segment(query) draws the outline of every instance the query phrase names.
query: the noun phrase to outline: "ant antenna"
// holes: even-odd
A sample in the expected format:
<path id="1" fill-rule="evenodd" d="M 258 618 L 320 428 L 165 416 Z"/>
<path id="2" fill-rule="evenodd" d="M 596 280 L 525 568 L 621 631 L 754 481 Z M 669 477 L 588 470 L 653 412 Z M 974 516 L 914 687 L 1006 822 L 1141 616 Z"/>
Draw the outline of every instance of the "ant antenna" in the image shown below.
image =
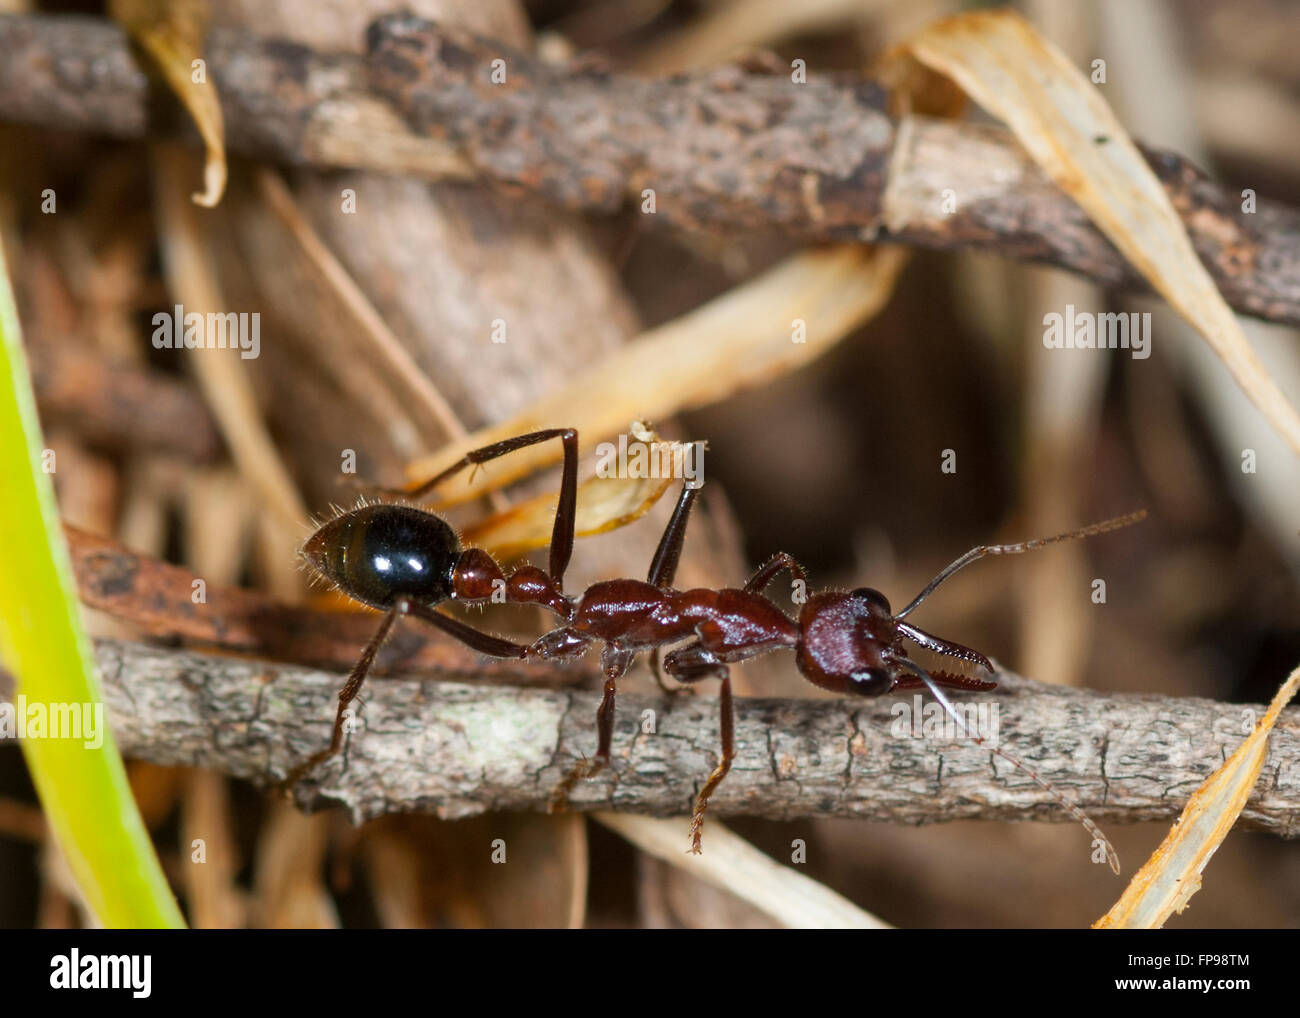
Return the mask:
<path id="1" fill-rule="evenodd" d="M 963 734 L 1005 760 L 1027 775 L 1046 792 L 1072 817 L 1082 825 L 1093 838 L 1104 846 L 1108 863 L 1116 876 L 1120 875 L 1121 869 L 1118 855 L 1112 844 L 1097 824 L 1078 807 L 1065 798 L 1059 790 L 1033 769 L 1011 754 L 988 742 L 985 737 L 974 734 L 967 726 L 945 694 L 927 671 L 908 658 L 902 662 L 919 677 L 953 720 Z M 1085 536 L 1077 532 L 1057 538 L 1050 538 L 1038 543 L 1045 543 L 1071 536 Z M 1123 517 L 1124 521 L 1135 522 L 1131 517 Z M 1112 529 L 1107 523 L 1096 526 Z M 1091 532 L 1098 532 L 1092 528 L 1085 528 Z M 1140 519 L 1143 514 L 1132 514 Z M 1107 521 L 1113 525 L 1118 521 Z"/>
<path id="2" fill-rule="evenodd" d="M 986 556 L 1024 553 L 1046 545 L 1072 539 L 1080 539 L 1116 530 L 1136 523 L 1146 518 L 1148 512 L 1144 509 L 1135 512 L 1046 538 L 1034 539 L 1018 543 L 977 547 L 966 553 L 945 568 L 903 609 L 894 615 L 894 619 L 902 619 L 926 600 L 931 593 L 950 577 L 968 565 Z"/>

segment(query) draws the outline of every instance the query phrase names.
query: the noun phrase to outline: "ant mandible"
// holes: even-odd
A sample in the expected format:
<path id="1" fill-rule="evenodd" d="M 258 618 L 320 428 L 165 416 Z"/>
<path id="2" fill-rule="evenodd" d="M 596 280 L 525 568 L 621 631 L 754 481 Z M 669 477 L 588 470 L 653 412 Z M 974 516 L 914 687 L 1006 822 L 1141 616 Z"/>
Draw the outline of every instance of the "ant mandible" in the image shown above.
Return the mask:
<path id="1" fill-rule="evenodd" d="M 597 713 L 597 750 L 591 761 L 578 762 L 556 789 L 551 808 L 562 806 L 574 784 L 607 766 L 611 752 L 616 684 L 639 653 L 684 643 L 663 657 L 662 668 L 681 684 L 719 678 L 721 755 L 697 797 L 690 825 L 691 852 L 699 852 L 707 802 L 727 774 L 735 754 L 733 706 L 728 665 L 777 649 L 794 650 L 799 671 L 812 684 L 838 694 L 871 697 L 903 689 L 927 687 L 964 734 L 985 745 L 985 740 L 970 732 L 942 689 L 986 691 L 997 686 L 992 680 L 944 671 L 929 672 L 908 656 L 905 641 L 993 673 L 991 662 L 975 649 L 931 635 L 904 620 L 940 585 L 963 567 L 986 556 L 1022 553 L 1058 541 L 1101 534 L 1140 521 L 1144 510 L 1048 538 L 974 548 L 943 569 L 901 612 L 893 613 L 885 596 L 871 588 L 813 593 L 793 620 L 763 593 L 781 571 L 806 584 L 803 569 L 785 552 L 772 557 L 740 588 L 675 590 L 672 586 L 697 488 L 685 485 L 653 558 L 646 581 L 626 578 L 597 582 L 575 599 L 563 593 L 563 579 L 574 543 L 578 464 L 578 432 L 569 428 L 540 430 L 479 448 L 416 488 L 392 493 L 416 502 L 459 472 L 537 443 L 558 439 L 563 445 L 563 472 L 546 570 L 523 564 L 507 574 L 486 551 L 462 548 L 454 529 L 439 516 L 407 503 L 366 503 L 323 524 L 306 542 L 301 552 L 312 569 L 352 599 L 383 611 L 382 620 L 341 690 L 330 745 L 294 769 L 285 781 L 289 786 L 341 749 L 347 713 L 391 628 L 403 614 L 424 620 L 475 650 L 494 657 L 552 661 L 578 658 L 602 640 L 603 695 Z M 562 624 L 528 645 L 486 634 L 435 609 L 444 601 L 485 604 L 501 589 L 505 603 L 542 606 L 560 617 Z M 1118 856 L 1098 826 L 1030 767 L 994 745 L 985 746 L 1030 776 L 1103 845 L 1112 869 L 1119 874 Z"/>

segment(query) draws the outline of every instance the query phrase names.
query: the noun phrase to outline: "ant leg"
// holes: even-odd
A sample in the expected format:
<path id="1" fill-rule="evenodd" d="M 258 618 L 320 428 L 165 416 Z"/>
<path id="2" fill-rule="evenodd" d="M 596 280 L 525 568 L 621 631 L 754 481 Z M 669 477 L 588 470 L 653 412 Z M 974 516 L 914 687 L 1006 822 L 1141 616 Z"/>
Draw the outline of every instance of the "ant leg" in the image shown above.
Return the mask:
<path id="1" fill-rule="evenodd" d="M 721 752 L 721 758 L 698 796 L 691 820 L 691 853 L 701 854 L 702 829 L 705 811 L 709 800 L 729 771 L 735 755 L 734 744 L 734 713 L 730 680 L 724 669 L 719 688 Z"/>
<path id="2" fill-rule="evenodd" d="M 661 691 L 666 695 L 674 698 L 695 693 L 694 689 L 685 685 L 670 686 L 664 678 L 661 666 L 661 647 L 654 647 L 650 653 L 648 663 L 654 678 Z M 683 651 L 689 651 L 700 648 L 701 644 L 698 639 L 687 644 L 680 649 Z"/>
<path id="3" fill-rule="evenodd" d="M 699 489 L 684 485 L 681 495 L 655 553 L 648 575 L 648 582 L 660 588 L 666 588 L 672 584 L 678 564 L 691 508 Z M 744 587 L 745 591 L 751 593 L 760 593 L 781 569 L 788 569 L 795 580 L 806 582 L 805 573 L 794 558 L 783 552 L 775 555 L 754 573 Z M 656 667 L 655 674 L 662 687 L 662 680 Z"/>
<path id="4" fill-rule="evenodd" d="M 899 620 L 911 613 L 941 584 L 964 567 L 986 556 L 1024 553 L 1054 543 L 1093 536 L 1129 526 L 1146 518 L 1146 509 L 1049 537 L 1009 544 L 976 547 L 963 555 L 943 569 L 905 608 L 895 614 L 894 619 Z"/>
<path id="5" fill-rule="evenodd" d="M 695 691 L 684 685 L 670 686 L 664 678 L 661 666 L 661 647 L 656 647 L 651 650 L 648 661 L 649 668 L 661 692 L 670 697 L 676 697 L 695 692 Z M 691 644 L 688 646 L 696 646 L 699 644 Z"/>
<path id="6" fill-rule="evenodd" d="M 604 684 L 602 699 L 597 711 L 598 748 L 593 759 L 579 761 L 556 787 L 552 794 L 548 807 L 551 813 L 567 808 L 569 794 L 579 781 L 595 776 L 609 764 L 611 753 L 615 707 L 616 681 L 626 672 L 633 656 L 632 652 L 607 644 L 602 655 L 602 665 L 607 676 Z"/>
<path id="7" fill-rule="evenodd" d="M 781 552 L 774 555 L 751 576 L 743 589 L 748 593 L 762 593 L 779 572 L 783 569 L 788 569 L 794 581 L 806 583 L 806 576 L 802 568 L 793 557 L 787 553 Z"/>
<path id="8" fill-rule="evenodd" d="M 1014 766 L 1030 778 L 1056 801 L 1068 814 L 1081 824 L 1094 840 L 1094 844 L 1102 846 L 1112 871 L 1118 876 L 1121 871 L 1119 858 L 1112 844 L 1096 823 L 1079 807 L 1065 798 L 1061 792 L 1034 769 L 977 732 L 971 730 L 944 693 L 935 677 L 910 659 L 904 658 L 898 663 L 910 670 L 927 688 L 951 719 L 956 723 L 958 731 Z"/>
<path id="9" fill-rule="evenodd" d="M 648 582 L 661 589 L 669 588 L 673 583 L 683 545 L 686 528 L 693 503 L 700 489 L 684 484 L 677 504 L 661 538 L 648 573 Z M 669 695 L 676 695 L 682 692 L 681 687 L 670 687 L 665 681 L 660 668 L 660 647 L 654 647 L 649 658 L 650 669 L 661 691 Z"/>
<path id="10" fill-rule="evenodd" d="M 312 755 L 291 770 L 280 786 L 288 792 L 308 773 L 321 763 L 338 753 L 342 745 L 348 708 L 356 697 L 381 647 L 399 616 L 405 612 L 404 602 L 398 602 L 385 613 L 379 627 L 364 648 L 360 657 L 338 695 L 338 707 L 329 747 Z"/>
<path id="11" fill-rule="evenodd" d="M 329 747 L 316 753 L 290 771 L 282 784 L 286 790 L 290 789 L 319 764 L 337 754 L 342 746 L 347 710 L 355 699 L 382 645 L 400 616 L 408 614 L 432 624 L 471 648 L 488 656 L 508 658 L 524 658 L 528 650 L 527 646 L 486 634 L 424 605 L 406 600 L 399 600 L 385 613 L 378 629 L 367 644 L 338 696 L 339 704 Z"/>
<path id="12" fill-rule="evenodd" d="M 691 509 L 700 489 L 684 484 L 678 502 L 662 536 L 652 561 L 648 574 L 648 582 L 662 589 L 670 587 L 674 580 L 679 561 Z"/>
<path id="13" fill-rule="evenodd" d="M 403 611 L 435 626 L 470 648 L 488 656 L 503 658 L 525 658 L 529 650 L 528 646 L 485 633 L 423 604 L 408 602 Z"/>
<path id="14" fill-rule="evenodd" d="M 519 449 L 556 438 L 563 442 L 563 467 L 560 492 L 550 547 L 549 573 L 561 589 L 573 546 L 575 530 L 578 464 L 578 432 L 570 427 L 542 430 L 514 437 L 470 451 L 460 460 L 428 480 L 412 488 L 402 489 L 378 489 L 381 493 L 414 501 L 420 501 L 445 481 L 466 468 L 499 458 Z"/>
<path id="15" fill-rule="evenodd" d="M 735 755 L 734 742 L 734 710 L 728 666 L 717 661 L 714 655 L 699 645 L 692 645 L 667 655 L 664 668 L 680 682 L 690 683 L 713 677 L 721 679 L 719 694 L 721 757 L 697 797 L 691 820 L 690 831 L 691 845 L 690 852 L 700 855 L 704 816 L 709 800 L 728 773 Z"/>
<path id="16" fill-rule="evenodd" d="M 664 694 L 671 695 L 675 692 L 674 688 L 668 686 L 663 677 L 660 666 L 661 648 L 657 646 L 651 650 L 648 660 L 648 664 L 656 683 Z"/>

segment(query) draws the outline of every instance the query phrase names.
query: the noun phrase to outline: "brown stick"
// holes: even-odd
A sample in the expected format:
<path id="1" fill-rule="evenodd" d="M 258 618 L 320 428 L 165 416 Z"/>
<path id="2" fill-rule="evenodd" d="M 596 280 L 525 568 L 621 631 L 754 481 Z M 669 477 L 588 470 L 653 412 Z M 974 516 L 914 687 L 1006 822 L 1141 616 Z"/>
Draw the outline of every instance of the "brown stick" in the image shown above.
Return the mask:
<path id="1" fill-rule="evenodd" d="M 813 75 L 806 84 L 733 66 L 663 80 L 550 66 L 496 43 L 400 14 L 375 21 L 369 32 L 370 58 L 316 52 L 288 43 L 214 31 L 208 39 L 209 63 L 221 94 L 230 150 L 294 164 L 363 167 L 435 178 L 473 176 L 531 190 L 568 207 L 607 212 L 654 189 L 657 220 L 681 227 L 729 231 L 777 228 L 806 240 L 888 241 L 944 249 L 980 246 L 1014 259 L 1053 263 L 1115 288 L 1144 288 L 1138 275 L 1070 200 L 1031 165 L 1006 130 L 886 114 L 886 93 L 872 82 Z M 138 138 L 164 129 L 150 118 L 150 92 L 117 27 L 94 19 L 40 16 L 0 16 L 0 119 Z M 1186 159 L 1168 152 L 1149 157 L 1218 286 L 1234 309 L 1269 320 L 1300 324 L 1300 213 L 1262 199 L 1255 214 L 1240 213 L 1241 196 L 1207 180 Z M 492 60 L 503 59 L 507 82 L 494 85 L 488 75 Z M 941 212 L 943 189 L 956 191 L 957 212 Z M 404 125 L 380 96 L 390 99 L 415 129 Z"/>
<path id="2" fill-rule="evenodd" d="M 596 692 L 396 680 L 373 684 L 344 758 L 322 768 L 298 789 L 303 800 L 345 805 L 357 820 L 397 811 L 432 811 L 443 817 L 463 817 L 491 810 L 544 810 L 553 788 L 580 755 L 594 751 Z M 891 734 L 893 705 L 915 703 L 903 697 L 874 700 L 736 700 L 735 765 L 710 804 L 717 812 L 783 819 L 819 816 L 925 823 L 966 818 L 1068 820 L 1033 782 L 969 741 Z M 108 711 L 116 738 L 125 754 L 159 763 L 210 767 L 267 784 L 327 742 L 340 676 L 254 660 L 221 657 L 101 639 L 97 650 Z M 1191 791 L 1240 743 L 1246 712 L 1263 708 L 1157 696 L 1105 695 L 1040 685 L 1003 672 L 999 690 L 978 697 L 998 710 L 1001 746 L 1019 755 L 1100 821 L 1169 820 L 1177 815 Z M 685 816 L 717 756 L 717 712 L 710 701 L 620 695 L 611 768 L 571 791 L 571 808 Z M 1291 708 L 1278 722 L 1259 784 L 1243 814 L 1243 824 L 1288 837 L 1300 837 L 1300 709 Z"/>
<path id="3" fill-rule="evenodd" d="M 207 407 L 193 387 L 162 372 L 108 361 L 94 352 L 67 345 L 55 349 L 51 343 L 34 343 L 27 349 L 33 385 L 43 419 L 68 425 L 93 445 L 177 454 L 198 463 L 214 462 L 223 452 L 223 444 Z"/>

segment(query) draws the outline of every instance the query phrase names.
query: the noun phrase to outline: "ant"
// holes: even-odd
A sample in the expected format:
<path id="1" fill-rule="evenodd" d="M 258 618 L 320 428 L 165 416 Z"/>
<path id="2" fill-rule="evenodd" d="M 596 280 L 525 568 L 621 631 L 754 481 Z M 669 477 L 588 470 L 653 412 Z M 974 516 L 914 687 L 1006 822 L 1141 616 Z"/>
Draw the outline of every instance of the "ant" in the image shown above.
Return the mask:
<path id="1" fill-rule="evenodd" d="M 697 486 L 684 485 L 644 581 L 626 578 L 597 582 L 576 598 L 564 594 L 563 579 L 574 543 L 579 441 L 575 428 L 538 430 L 479 448 L 416 488 L 386 493 L 417 502 L 455 474 L 527 446 L 558 439 L 563 445 L 563 470 L 546 571 L 525 563 L 507 574 L 486 551 L 462 548 L 454 529 L 439 516 L 413 505 L 389 502 L 365 503 L 321 525 L 301 549 L 311 568 L 351 598 L 385 613 L 341 691 L 330 745 L 294 769 L 286 780 L 288 787 L 341 748 L 348 709 L 397 619 L 406 614 L 424 620 L 475 650 L 494 657 L 547 661 L 571 660 L 585 655 L 595 641 L 602 641 L 603 695 L 597 713 L 597 748 L 593 759 L 580 761 L 558 785 L 550 806 L 562 808 L 573 785 L 607 767 L 611 754 L 616 686 L 640 651 L 650 651 L 657 679 L 659 650 L 681 643 L 662 658 L 662 669 L 683 685 L 714 677 L 720 681 L 720 759 L 697 796 L 690 824 L 691 851 L 699 853 L 706 804 L 729 770 L 736 751 L 729 665 L 777 649 L 793 650 L 799 672 L 812 684 L 840 695 L 872 697 L 904 689 L 927 688 L 967 737 L 986 742 L 969 730 L 943 690 L 988 691 L 997 683 L 975 675 L 925 669 L 908 655 L 905 641 L 993 675 L 993 664 L 975 649 L 934 636 L 904 620 L 942 584 L 962 568 L 986 556 L 1023 553 L 1062 540 L 1090 537 L 1135 523 L 1147 515 L 1141 511 L 1047 538 L 974 548 L 947 566 L 903 609 L 894 614 L 885 595 L 871 588 L 813 593 L 794 620 L 763 593 L 782 570 L 806 585 L 805 572 L 789 554 L 775 554 L 739 588 L 677 590 L 672 587 Z M 435 609 L 445 600 L 484 604 L 503 590 L 505 603 L 543 606 L 563 623 L 528 645 L 486 634 Z M 1096 824 L 1030 767 L 990 743 L 986 747 L 1027 774 L 1103 845 L 1112 869 L 1119 874 L 1118 855 Z"/>

